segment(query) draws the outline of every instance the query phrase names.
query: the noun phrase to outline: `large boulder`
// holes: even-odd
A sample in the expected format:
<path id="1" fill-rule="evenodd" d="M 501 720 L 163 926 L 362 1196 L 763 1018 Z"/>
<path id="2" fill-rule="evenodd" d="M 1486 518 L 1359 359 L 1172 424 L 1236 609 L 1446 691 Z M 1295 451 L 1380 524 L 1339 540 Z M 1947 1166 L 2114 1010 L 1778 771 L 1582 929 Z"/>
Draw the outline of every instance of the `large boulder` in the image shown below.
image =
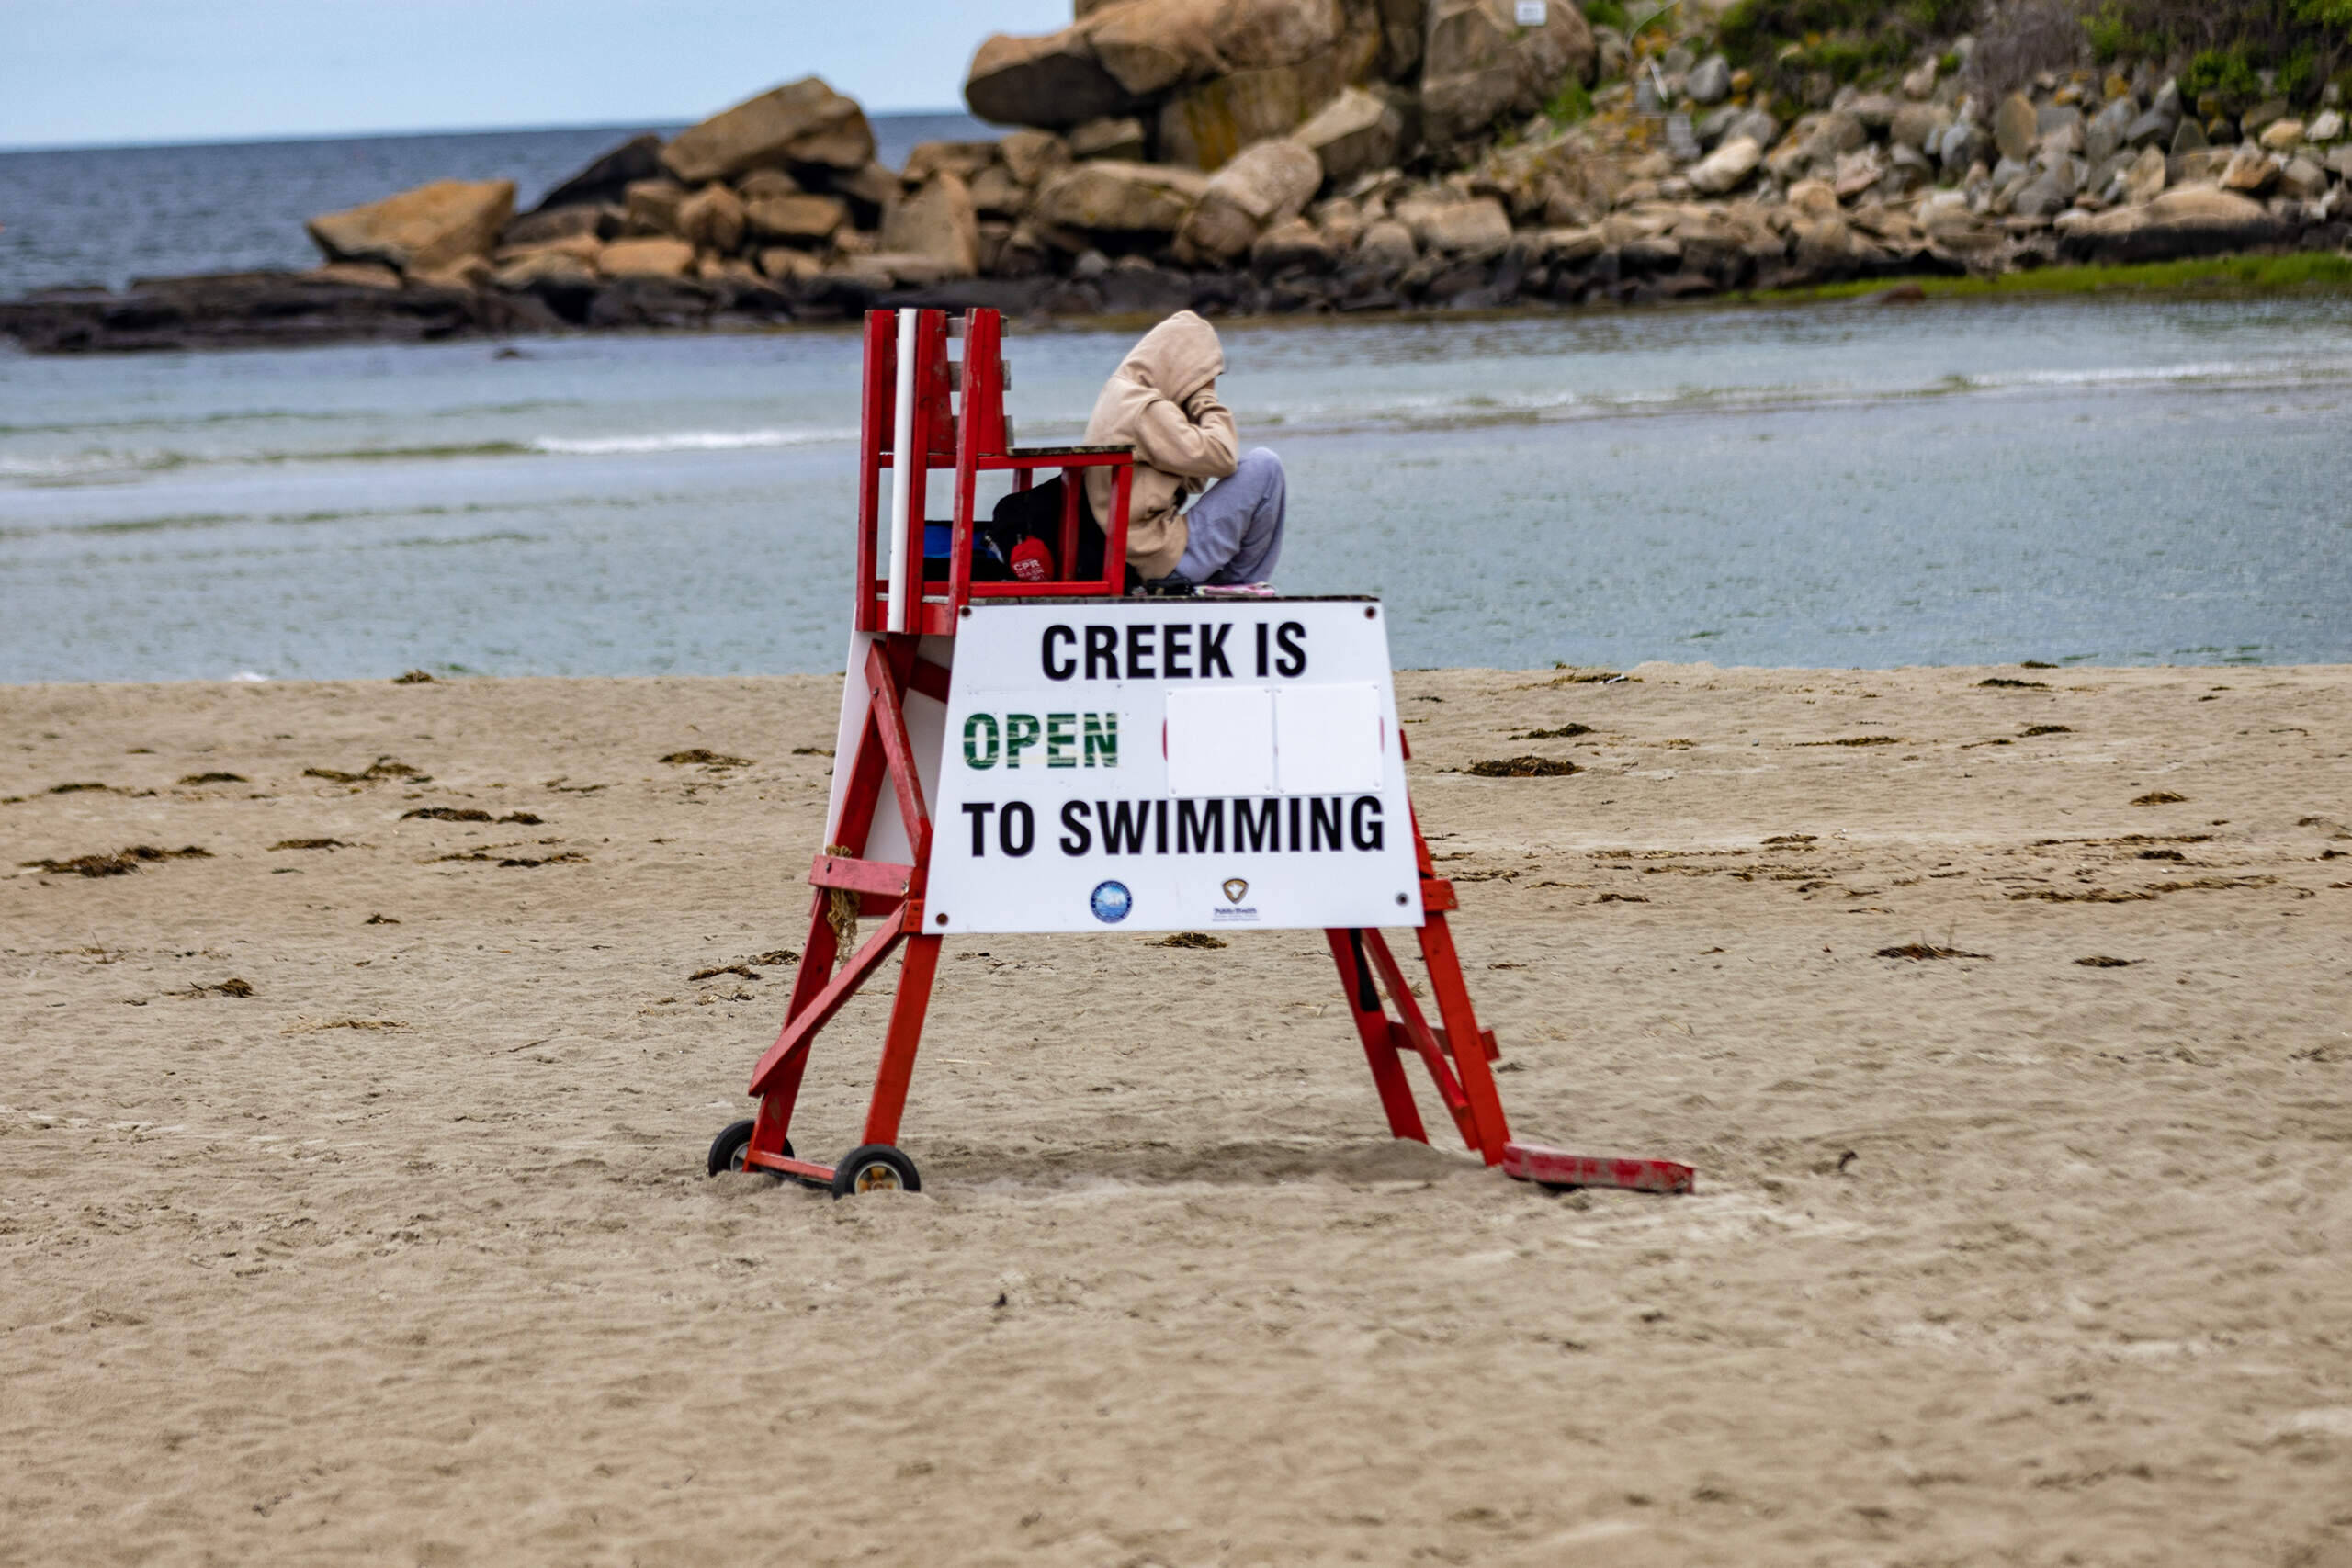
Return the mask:
<path id="1" fill-rule="evenodd" d="M 1267 229 L 1252 242 L 1250 251 L 1250 265 L 1259 272 L 1269 275 L 1301 268 L 1316 272 L 1329 271 L 1334 258 L 1333 247 L 1318 231 L 1302 218 L 1294 217 Z"/>
<path id="2" fill-rule="evenodd" d="M 978 272 L 978 216 L 967 185 L 953 172 L 944 169 L 933 175 L 916 193 L 899 203 L 885 219 L 880 239 L 881 251 L 895 254 L 918 255 L 938 265 L 944 277 L 968 277 Z"/>
<path id="3" fill-rule="evenodd" d="M 1924 152 L 1933 146 L 1939 146 L 1941 139 L 1951 121 L 1949 112 L 1933 104 L 1909 103 L 1899 107 L 1890 118 L 1889 136 L 1893 142 Z"/>
<path id="4" fill-rule="evenodd" d="M 735 191 L 726 186 L 714 184 L 688 197 L 678 209 L 678 234 L 699 248 L 729 254 L 741 247 L 745 232 L 745 205 Z"/>
<path id="5" fill-rule="evenodd" d="M 1188 262 L 1227 263 L 1248 252 L 1261 233 L 1298 215 L 1321 184 L 1325 174 L 1315 153 L 1292 138 L 1272 138 L 1250 146 L 1224 165 L 1211 179 L 1176 238 L 1179 255 Z"/>
<path id="6" fill-rule="evenodd" d="M 1031 215 L 1036 222 L 1071 230 L 1122 234 L 1173 234 L 1204 194 L 1209 177 L 1193 169 L 1098 159 L 1075 164 L 1049 177 L 1040 189 Z"/>
<path id="7" fill-rule="evenodd" d="M 1529 113 L 1542 107 L 1570 73 L 1589 82 L 1596 53 L 1592 33 L 1574 0 L 1548 0 L 1543 26 L 1521 28 L 1516 21 L 1515 0 L 1432 0 L 1429 6 L 1421 91 L 1425 135 L 1438 147 L 1479 133 L 1499 118 Z"/>
<path id="8" fill-rule="evenodd" d="M 732 178 L 758 168 L 810 165 L 849 171 L 873 160 L 875 148 L 871 129 L 860 106 L 814 75 L 767 91 L 682 132 L 662 152 L 662 164 L 682 182 L 691 185 Z"/>
<path id="9" fill-rule="evenodd" d="M 2101 213 L 2069 229 L 2061 242 L 2063 251 L 2073 259 L 2124 264 L 2163 261 L 2245 250 L 2280 242 L 2287 237 L 2287 225 L 2255 200 L 2208 186 L 2193 186 L 2165 192 L 2143 206 L 2126 207 Z"/>
<path id="10" fill-rule="evenodd" d="M 810 246 L 823 244 L 852 220 L 847 204 L 836 196 L 801 195 L 763 197 L 748 204 L 745 214 L 747 230 L 757 240 Z"/>
<path id="11" fill-rule="evenodd" d="M 919 186 L 939 172 L 952 173 L 967 184 L 998 161 L 998 144 L 992 141 L 932 141 L 916 143 L 909 152 L 899 174 L 908 186 Z"/>
<path id="12" fill-rule="evenodd" d="M 1687 93 L 1692 102 L 1702 106 L 1712 106 L 1725 99 L 1731 92 L 1731 68 L 1724 54 L 1713 54 L 1692 70 L 1687 80 Z"/>
<path id="13" fill-rule="evenodd" d="M 661 156 L 662 142 L 658 135 L 647 133 L 634 137 L 593 161 L 581 171 L 550 190 L 532 211 L 544 212 L 572 206 L 619 202 L 626 186 L 633 181 L 655 176 L 662 173 Z"/>
<path id="14" fill-rule="evenodd" d="M 1115 0 L 1090 13 L 1083 27 L 1104 70 L 1132 96 L 1142 99 L 1179 85 L 1215 74 L 1227 67 L 1213 38 L 1220 0 Z"/>
<path id="15" fill-rule="evenodd" d="M 543 208 L 512 220 L 503 230 L 499 241 L 504 246 L 536 245 L 582 236 L 600 238 L 617 237 L 626 213 L 615 204 L 572 204 L 554 209 Z"/>
<path id="16" fill-rule="evenodd" d="M 379 262 L 407 273 L 441 273 L 490 252 L 514 213 L 514 183 L 507 180 L 476 182 L 439 181 L 356 208 L 314 218 L 305 227 L 329 262 Z"/>
<path id="17" fill-rule="evenodd" d="M 1729 139 L 1687 172 L 1693 189 L 1702 195 L 1722 197 L 1746 182 L 1762 162 L 1762 149 L 1757 141 L 1744 135 Z"/>
<path id="18" fill-rule="evenodd" d="M 556 247 L 533 249 L 499 265 L 492 278 L 492 286 L 505 291 L 583 295 L 596 288 L 599 276 L 595 263 Z"/>
<path id="19" fill-rule="evenodd" d="M 1405 127 L 1400 114 L 1384 99 L 1361 88 L 1348 87 L 1293 134 L 1293 139 L 1317 155 L 1326 179 L 1340 185 L 1367 171 L 1391 166 L 1398 161 Z"/>
<path id="20" fill-rule="evenodd" d="M 734 189 L 746 203 L 771 197 L 800 194 L 806 188 L 790 175 L 781 170 L 763 169 L 752 172 L 734 181 Z"/>
<path id="21" fill-rule="evenodd" d="M 1130 107 L 1130 95 L 1104 67 L 1083 26 L 1074 26 L 1040 38 L 994 34 L 981 43 L 968 69 L 964 96 L 971 114 L 995 123 L 1063 129 Z"/>
<path id="22" fill-rule="evenodd" d="M 1972 214 L 1963 199 L 1938 202 L 1930 201 L 1920 215 L 1924 238 L 1935 253 L 1967 265 L 1987 259 L 2006 243 L 2007 236 L 1999 222 Z"/>
<path id="23" fill-rule="evenodd" d="M 1183 84 L 1238 72 L 1295 65 L 1334 50 L 1349 28 L 1341 0 L 1114 0 L 1089 12 L 1082 25 L 1106 71 L 1136 98 L 1149 97 Z M 1377 51 L 1377 26 L 1367 17 L 1365 29 Z"/>
<path id="24" fill-rule="evenodd" d="M 1067 154 L 1073 160 L 1105 158 L 1130 161 L 1145 161 L 1146 137 L 1142 121 L 1134 116 L 1104 117 L 1069 128 L 1066 141 Z"/>
<path id="25" fill-rule="evenodd" d="M 2256 148 L 2243 145 L 2231 157 L 2222 172 L 2221 184 L 2225 190 L 2251 197 L 2266 196 L 2279 182 L 2280 167 Z"/>
<path id="26" fill-rule="evenodd" d="M 1210 30 L 1224 69 L 1245 70 L 1298 63 L 1326 52 L 1339 45 L 1349 31 L 1350 19 L 1340 0 L 1214 0 L 1216 18 Z"/>
<path id="27" fill-rule="evenodd" d="M 1295 63 L 1241 69 L 1182 89 L 1164 101 L 1159 114 L 1159 157 L 1213 171 L 1250 144 L 1295 130 L 1339 96 L 1344 87 L 1366 80 L 1378 55 L 1379 38 L 1374 31 L 1348 32 L 1332 48 Z"/>
<path id="28" fill-rule="evenodd" d="M 679 231 L 679 212 L 691 192 L 674 181 L 662 177 L 631 182 L 625 193 L 625 231 L 631 238 L 651 235 L 676 235 Z"/>
<path id="29" fill-rule="evenodd" d="M 1500 201 L 1488 197 L 1464 200 L 1440 197 L 1409 198 L 1396 207 L 1395 217 L 1408 227 L 1421 252 L 1451 254 L 1472 260 L 1483 260 L 1501 254 L 1510 243 L 1511 231 L 1508 213 Z"/>
<path id="30" fill-rule="evenodd" d="M 866 226 L 895 206 L 903 195 L 902 181 L 885 165 L 876 160 L 854 171 L 832 173 L 825 182 L 825 188 L 849 200 Z"/>
<path id="31" fill-rule="evenodd" d="M 1050 173 L 1071 162 L 1071 149 L 1062 138 L 1050 132 L 1035 130 L 1017 130 L 1005 135 L 999 143 L 1000 155 L 1012 176 L 1019 185 L 1034 188 Z"/>
<path id="32" fill-rule="evenodd" d="M 2094 164 L 2102 163 L 2124 146 L 2130 128 L 2139 118 L 2137 100 L 2127 95 L 2111 100 L 2084 127 L 2084 150 L 2086 158 Z"/>
<path id="33" fill-rule="evenodd" d="M 2145 205 L 2164 191 L 2167 183 L 2167 162 L 2161 150 L 2152 145 L 2143 147 L 2126 173 L 2126 200 L 2134 205 Z"/>
<path id="34" fill-rule="evenodd" d="M 2327 175 L 2323 166 L 2306 155 L 2300 153 L 2289 161 L 2280 176 L 2280 188 L 2283 195 L 2305 201 L 2317 201 L 2325 194 L 2328 183 Z"/>
<path id="35" fill-rule="evenodd" d="M 1624 175 L 1621 164 L 1590 149 L 1583 138 L 1571 136 L 1546 142 L 1527 142 L 1494 149 L 1471 171 L 1468 194 L 1495 197 L 1506 205 L 1516 225 L 1560 227 L 1586 224 L 1610 209 Z"/>
<path id="36" fill-rule="evenodd" d="M 1030 187 L 1014 179 L 1008 168 L 1001 164 L 984 169 L 968 183 L 970 197 L 978 213 L 1009 219 L 1016 217 L 1026 210 L 1031 194 Z"/>
<path id="37" fill-rule="evenodd" d="M 2023 162 L 2031 157 L 2041 137 L 2038 116 L 2031 103 L 2020 94 L 2011 93 L 1999 106 L 1994 118 L 1993 133 L 1997 148 L 2003 157 Z"/>
<path id="38" fill-rule="evenodd" d="M 1381 76 L 1388 82 L 1404 83 L 1413 79 L 1420 63 L 1425 43 L 1428 0 L 1370 0 L 1370 6 L 1377 15 L 1383 48 L 1376 62 Z"/>
<path id="39" fill-rule="evenodd" d="M 598 267 L 605 276 L 615 278 L 684 278 L 691 274 L 695 259 L 695 246 L 682 240 L 658 237 L 617 241 L 605 246 L 598 257 Z"/>

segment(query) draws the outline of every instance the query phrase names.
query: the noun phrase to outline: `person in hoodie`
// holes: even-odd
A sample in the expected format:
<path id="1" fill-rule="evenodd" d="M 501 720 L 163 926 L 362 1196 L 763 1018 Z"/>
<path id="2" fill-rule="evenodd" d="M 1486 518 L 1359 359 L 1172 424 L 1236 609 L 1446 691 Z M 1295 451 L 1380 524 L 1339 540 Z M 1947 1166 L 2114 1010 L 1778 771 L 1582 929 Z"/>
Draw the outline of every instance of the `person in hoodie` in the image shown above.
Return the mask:
<path id="1" fill-rule="evenodd" d="M 1126 559 L 1145 582 L 1163 590 L 1196 587 L 1210 594 L 1263 596 L 1281 553 L 1285 507 L 1284 474 L 1279 457 L 1262 446 L 1240 455 L 1234 416 L 1217 399 L 1216 381 L 1225 367 L 1220 343 L 1211 323 L 1188 310 L 1159 322 L 1137 343 L 1116 369 L 1098 399 L 1083 439 L 1090 445 L 1129 446 L 1135 450 Z M 1086 494 L 1096 520 L 1109 519 L 1114 492 L 1111 469 L 1085 469 Z M 1186 512 L 1182 503 L 1195 494 L 1201 498 Z"/>

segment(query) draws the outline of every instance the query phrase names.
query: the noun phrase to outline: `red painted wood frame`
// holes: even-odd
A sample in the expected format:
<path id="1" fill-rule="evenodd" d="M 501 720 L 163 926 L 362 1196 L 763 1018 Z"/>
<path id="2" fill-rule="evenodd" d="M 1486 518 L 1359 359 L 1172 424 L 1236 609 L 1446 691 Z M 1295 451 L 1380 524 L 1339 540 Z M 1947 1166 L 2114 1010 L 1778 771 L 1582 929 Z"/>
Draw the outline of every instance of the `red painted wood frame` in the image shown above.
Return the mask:
<path id="1" fill-rule="evenodd" d="M 910 529 L 922 526 L 924 479 L 935 459 L 953 452 L 956 487 L 951 568 L 944 595 L 922 591 L 911 631 L 876 636 L 865 658 L 867 713 L 845 760 L 848 776 L 831 849 L 812 861 L 808 935 L 782 1030 L 754 1068 L 749 1091 L 760 1101 L 744 1167 L 823 1183 L 833 1168 L 786 1154 L 789 1128 L 814 1038 L 902 944 L 906 950 L 860 1142 L 895 1145 L 935 976 L 941 938 L 924 933 L 924 896 L 933 832 L 905 717 L 910 694 L 947 700 L 949 671 L 919 656 L 922 635 L 952 637 L 969 599 L 1118 595 L 1123 584 L 1132 457 L 1124 449 L 1009 447 L 997 312 L 975 310 L 966 316 L 963 376 L 950 373 L 944 313 L 923 310 L 917 322 L 911 447 L 925 457 L 910 475 Z M 1588 1157 L 1512 1141 L 1491 1065 L 1499 1055 L 1492 1032 L 1479 1026 L 1446 918 L 1459 905 L 1452 883 L 1438 877 L 1415 811 L 1410 818 L 1425 914 L 1418 939 L 1441 1023 L 1430 1023 L 1379 930 L 1330 929 L 1326 935 L 1393 1136 L 1429 1141 L 1401 1061 L 1407 1050 L 1420 1057 L 1465 1145 L 1513 1177 L 1551 1184 L 1618 1186 L 1657 1191 L 1690 1191 L 1691 1168 L 1669 1161 Z M 1114 467 L 1114 500 L 1102 580 L 992 584 L 970 581 L 969 557 L 978 473 L 1010 468 L 1023 489 L 1041 468 L 1059 467 L 1069 482 L 1061 523 L 1059 565 L 1074 562 L 1080 522 L 1076 493 L 1082 468 Z M 857 613 L 860 630 L 883 634 L 888 586 L 877 569 L 881 472 L 898 459 L 890 450 L 897 346 L 893 314 L 867 316 L 861 428 Z M 868 860 L 865 855 L 887 785 L 910 850 L 908 864 Z M 849 894 L 861 916 L 880 916 L 881 926 L 843 960 L 831 910 L 835 894 Z M 905 558 L 920 572 L 920 535 L 907 540 Z M 961 380 L 961 420 L 949 396 Z"/>
<path id="2" fill-rule="evenodd" d="M 907 559 L 910 572 L 909 631 L 952 637 L 958 612 L 974 599 L 1041 599 L 1117 596 L 1123 592 L 1133 472 L 1133 454 L 1127 446 L 1058 446 L 1021 448 L 1011 446 L 1012 426 L 1005 414 L 1001 312 L 974 308 L 954 324 L 943 310 L 917 311 L 910 446 L 924 460 L 910 468 Z M 887 630 L 888 591 L 885 474 L 900 461 L 893 448 L 898 360 L 897 312 L 876 310 L 866 316 L 862 388 L 856 610 L 859 631 Z M 1009 471 L 1017 489 L 1029 489 L 1041 471 L 1058 469 L 1066 481 L 1056 559 L 1059 580 L 1041 582 L 974 582 L 970 569 L 979 475 Z M 1082 525 L 1079 492 L 1085 472 L 1097 468 L 1113 470 L 1113 496 L 1101 577 L 1079 579 L 1074 571 Z M 929 474 L 941 467 L 954 471 L 948 577 L 943 585 L 922 580 Z M 960 364 L 950 359 L 948 344 L 959 334 L 965 348 Z"/>

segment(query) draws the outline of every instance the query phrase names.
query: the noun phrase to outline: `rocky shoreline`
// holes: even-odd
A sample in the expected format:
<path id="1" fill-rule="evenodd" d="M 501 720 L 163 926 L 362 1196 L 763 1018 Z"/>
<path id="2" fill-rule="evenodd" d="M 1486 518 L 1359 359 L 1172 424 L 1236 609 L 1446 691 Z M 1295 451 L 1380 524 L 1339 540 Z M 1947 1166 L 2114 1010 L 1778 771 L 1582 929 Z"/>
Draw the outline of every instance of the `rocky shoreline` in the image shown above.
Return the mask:
<path id="1" fill-rule="evenodd" d="M 309 271 L 139 280 L 123 291 L 58 288 L 0 303 L 0 332 L 47 353 L 423 340 L 590 329 L 703 329 L 844 320 L 878 305 L 989 305 L 1021 316 L 1151 315 L 1187 307 L 1216 316 L 1636 304 L 1867 279 L 2343 248 L 2352 237 L 2352 151 L 2337 85 L 2198 90 L 2158 60 L 2022 59 L 2010 37 L 1917 38 L 1884 82 L 1837 81 L 1797 42 L 1736 67 L 1703 16 L 1679 37 L 1592 24 L 1570 0 L 1082 0 L 1072 27 L 1040 38 L 990 38 L 975 57 L 966 95 L 976 114 L 1016 127 L 998 141 L 921 143 L 898 171 L 880 164 L 863 109 L 813 76 L 767 91 L 671 139 L 640 136 L 605 154 L 519 216 L 512 181 L 440 182 L 309 223 L 323 264 Z"/>

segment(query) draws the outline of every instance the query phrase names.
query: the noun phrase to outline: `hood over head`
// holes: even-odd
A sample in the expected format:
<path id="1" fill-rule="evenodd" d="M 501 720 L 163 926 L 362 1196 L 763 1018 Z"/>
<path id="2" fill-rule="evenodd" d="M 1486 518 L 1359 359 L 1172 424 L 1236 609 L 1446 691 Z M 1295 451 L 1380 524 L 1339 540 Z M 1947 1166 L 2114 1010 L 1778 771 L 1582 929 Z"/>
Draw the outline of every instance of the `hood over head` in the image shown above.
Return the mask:
<path id="1" fill-rule="evenodd" d="M 1197 313 L 1183 310 L 1158 324 L 1136 344 L 1114 373 L 1181 404 L 1221 374 L 1225 367 L 1220 342 L 1213 326 Z"/>

